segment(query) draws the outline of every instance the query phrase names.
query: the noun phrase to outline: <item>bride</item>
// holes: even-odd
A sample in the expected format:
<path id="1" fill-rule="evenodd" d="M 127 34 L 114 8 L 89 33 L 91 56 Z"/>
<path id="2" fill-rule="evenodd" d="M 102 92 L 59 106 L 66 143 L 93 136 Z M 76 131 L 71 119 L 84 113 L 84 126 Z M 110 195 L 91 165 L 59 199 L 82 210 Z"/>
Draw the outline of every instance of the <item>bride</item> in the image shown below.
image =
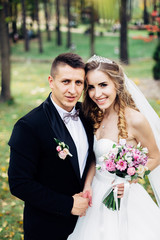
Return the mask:
<path id="1" fill-rule="evenodd" d="M 120 139 L 126 139 L 127 143 L 134 146 L 140 142 L 142 146 L 149 149 L 147 167 L 151 172 L 149 178 L 157 200 L 160 205 L 160 152 L 158 148 L 160 144 L 160 120 L 154 111 L 150 106 L 142 94 L 137 88 L 124 74 L 120 66 L 106 58 L 100 57 L 94 55 L 86 64 L 86 82 L 83 107 L 85 115 L 90 118 L 94 126 L 95 131 L 94 148 L 96 159 L 96 163 L 98 163 L 98 158 L 109 151 L 114 143 L 118 143 Z M 90 199 L 90 205 L 85 216 L 79 218 L 74 231 L 68 238 L 68 240 L 156 240 L 160 240 L 160 210 L 156 204 L 151 198 L 145 189 L 138 182 L 130 182 L 129 187 L 129 193 L 127 197 L 125 195 L 125 187 L 120 210 L 114 211 L 110 210 L 102 203 L 105 193 L 112 188 L 112 184 L 115 179 L 115 175 L 108 172 L 101 172 L 96 170 L 94 163 L 90 169 L 85 182 L 84 191 L 84 195 Z M 119 192 L 119 198 L 123 194 Z"/>

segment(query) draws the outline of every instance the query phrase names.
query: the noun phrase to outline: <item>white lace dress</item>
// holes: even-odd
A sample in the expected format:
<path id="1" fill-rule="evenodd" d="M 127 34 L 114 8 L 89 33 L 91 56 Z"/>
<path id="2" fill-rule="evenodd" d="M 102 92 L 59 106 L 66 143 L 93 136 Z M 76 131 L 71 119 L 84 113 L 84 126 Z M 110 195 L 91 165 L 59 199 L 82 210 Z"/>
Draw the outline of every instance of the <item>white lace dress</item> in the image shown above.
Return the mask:
<path id="1" fill-rule="evenodd" d="M 126 212 L 121 214 L 122 208 L 119 212 L 110 210 L 102 203 L 102 199 L 114 179 L 114 175 L 113 175 L 108 172 L 101 172 L 97 171 L 92 183 L 93 195 L 92 201 L 93 203 L 92 207 L 89 207 L 87 211 L 86 216 L 79 218 L 74 231 L 68 238 L 67 240 L 160 240 L 160 209 L 151 198 L 144 188 L 138 183 L 130 185 L 128 199 L 125 208 Z M 112 140 L 106 139 L 95 140 L 94 145 L 94 150 L 96 155 L 96 159 L 108 151 L 109 151 L 113 144 Z M 120 220 L 120 215 L 122 215 L 122 219 Z"/>

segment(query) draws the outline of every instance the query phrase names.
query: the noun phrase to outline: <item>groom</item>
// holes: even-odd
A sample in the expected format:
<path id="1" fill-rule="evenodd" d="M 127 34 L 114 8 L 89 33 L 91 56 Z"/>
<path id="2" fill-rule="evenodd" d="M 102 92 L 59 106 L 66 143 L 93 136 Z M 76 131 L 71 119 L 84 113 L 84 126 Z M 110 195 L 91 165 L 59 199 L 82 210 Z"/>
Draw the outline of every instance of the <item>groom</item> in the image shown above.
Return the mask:
<path id="1" fill-rule="evenodd" d="M 20 119 L 15 125 L 9 143 L 11 152 L 10 157 L 10 163 L 8 172 L 10 189 L 12 194 L 24 201 L 24 240 L 66 240 L 68 236 L 74 229 L 78 216 L 84 215 L 88 207 L 88 199 L 83 197 L 81 193 L 87 172 L 91 163 L 94 159 L 93 148 L 93 138 L 91 125 L 86 121 L 81 110 L 81 104 L 77 103 L 83 91 L 85 73 L 84 69 L 85 65 L 78 54 L 65 53 L 56 57 L 52 64 L 50 76 L 47 78 L 52 91 L 44 102 L 39 106 Z"/>

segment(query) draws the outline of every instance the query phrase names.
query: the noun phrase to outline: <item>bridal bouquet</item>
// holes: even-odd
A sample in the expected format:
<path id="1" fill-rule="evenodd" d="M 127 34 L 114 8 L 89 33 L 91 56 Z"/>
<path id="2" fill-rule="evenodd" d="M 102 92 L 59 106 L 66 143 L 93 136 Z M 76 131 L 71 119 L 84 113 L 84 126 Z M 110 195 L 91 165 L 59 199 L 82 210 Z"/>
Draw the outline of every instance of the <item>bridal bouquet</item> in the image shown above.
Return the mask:
<path id="1" fill-rule="evenodd" d="M 148 157 L 147 156 L 148 150 L 147 148 L 143 148 L 140 143 L 136 146 L 131 146 L 126 144 L 126 140 L 124 139 L 120 139 L 119 144 L 113 144 L 113 145 L 110 151 L 99 158 L 99 162 L 101 163 L 96 165 L 97 170 L 102 171 L 107 171 L 114 174 L 119 177 L 126 179 L 127 181 L 139 178 L 142 178 L 150 172 L 146 166 L 147 161 Z M 108 209 L 116 210 L 116 204 L 115 202 L 113 189 L 108 196 L 103 200 L 103 202 Z M 118 200 L 118 210 L 120 207 L 120 197 Z"/>

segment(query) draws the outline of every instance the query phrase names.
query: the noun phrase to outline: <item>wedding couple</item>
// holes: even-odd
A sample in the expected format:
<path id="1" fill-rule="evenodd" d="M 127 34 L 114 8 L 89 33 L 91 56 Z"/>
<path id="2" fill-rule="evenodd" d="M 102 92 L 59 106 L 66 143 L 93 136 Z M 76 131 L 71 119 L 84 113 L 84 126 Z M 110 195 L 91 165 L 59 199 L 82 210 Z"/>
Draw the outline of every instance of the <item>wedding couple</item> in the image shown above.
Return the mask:
<path id="1" fill-rule="evenodd" d="M 111 149 L 112 145 L 125 138 L 130 145 L 135 145 L 139 142 L 149 150 L 147 167 L 151 170 L 150 179 L 157 201 L 160 205 L 160 151 L 160 131 L 159 118 L 136 87 L 124 74 L 120 67 L 114 62 L 102 57 L 94 56 L 85 65 L 80 56 L 70 53 L 65 53 L 56 57 L 52 64 L 50 75 L 48 79 L 52 92 L 42 104 L 23 117 L 15 125 L 9 143 L 11 149 L 9 171 L 9 182 L 11 193 L 24 201 L 24 240 L 104 240 L 116 240 L 120 239 L 127 240 L 160 240 L 160 210 L 141 185 L 136 182 L 130 182 L 128 198 L 125 198 L 125 184 L 118 184 L 118 198 L 124 199 L 125 205 L 118 211 L 109 210 L 102 202 L 106 190 L 115 182 L 115 174 L 98 172 L 95 167 L 99 157 Z M 78 101 L 81 95 L 84 88 L 84 100 L 82 106 Z"/>

